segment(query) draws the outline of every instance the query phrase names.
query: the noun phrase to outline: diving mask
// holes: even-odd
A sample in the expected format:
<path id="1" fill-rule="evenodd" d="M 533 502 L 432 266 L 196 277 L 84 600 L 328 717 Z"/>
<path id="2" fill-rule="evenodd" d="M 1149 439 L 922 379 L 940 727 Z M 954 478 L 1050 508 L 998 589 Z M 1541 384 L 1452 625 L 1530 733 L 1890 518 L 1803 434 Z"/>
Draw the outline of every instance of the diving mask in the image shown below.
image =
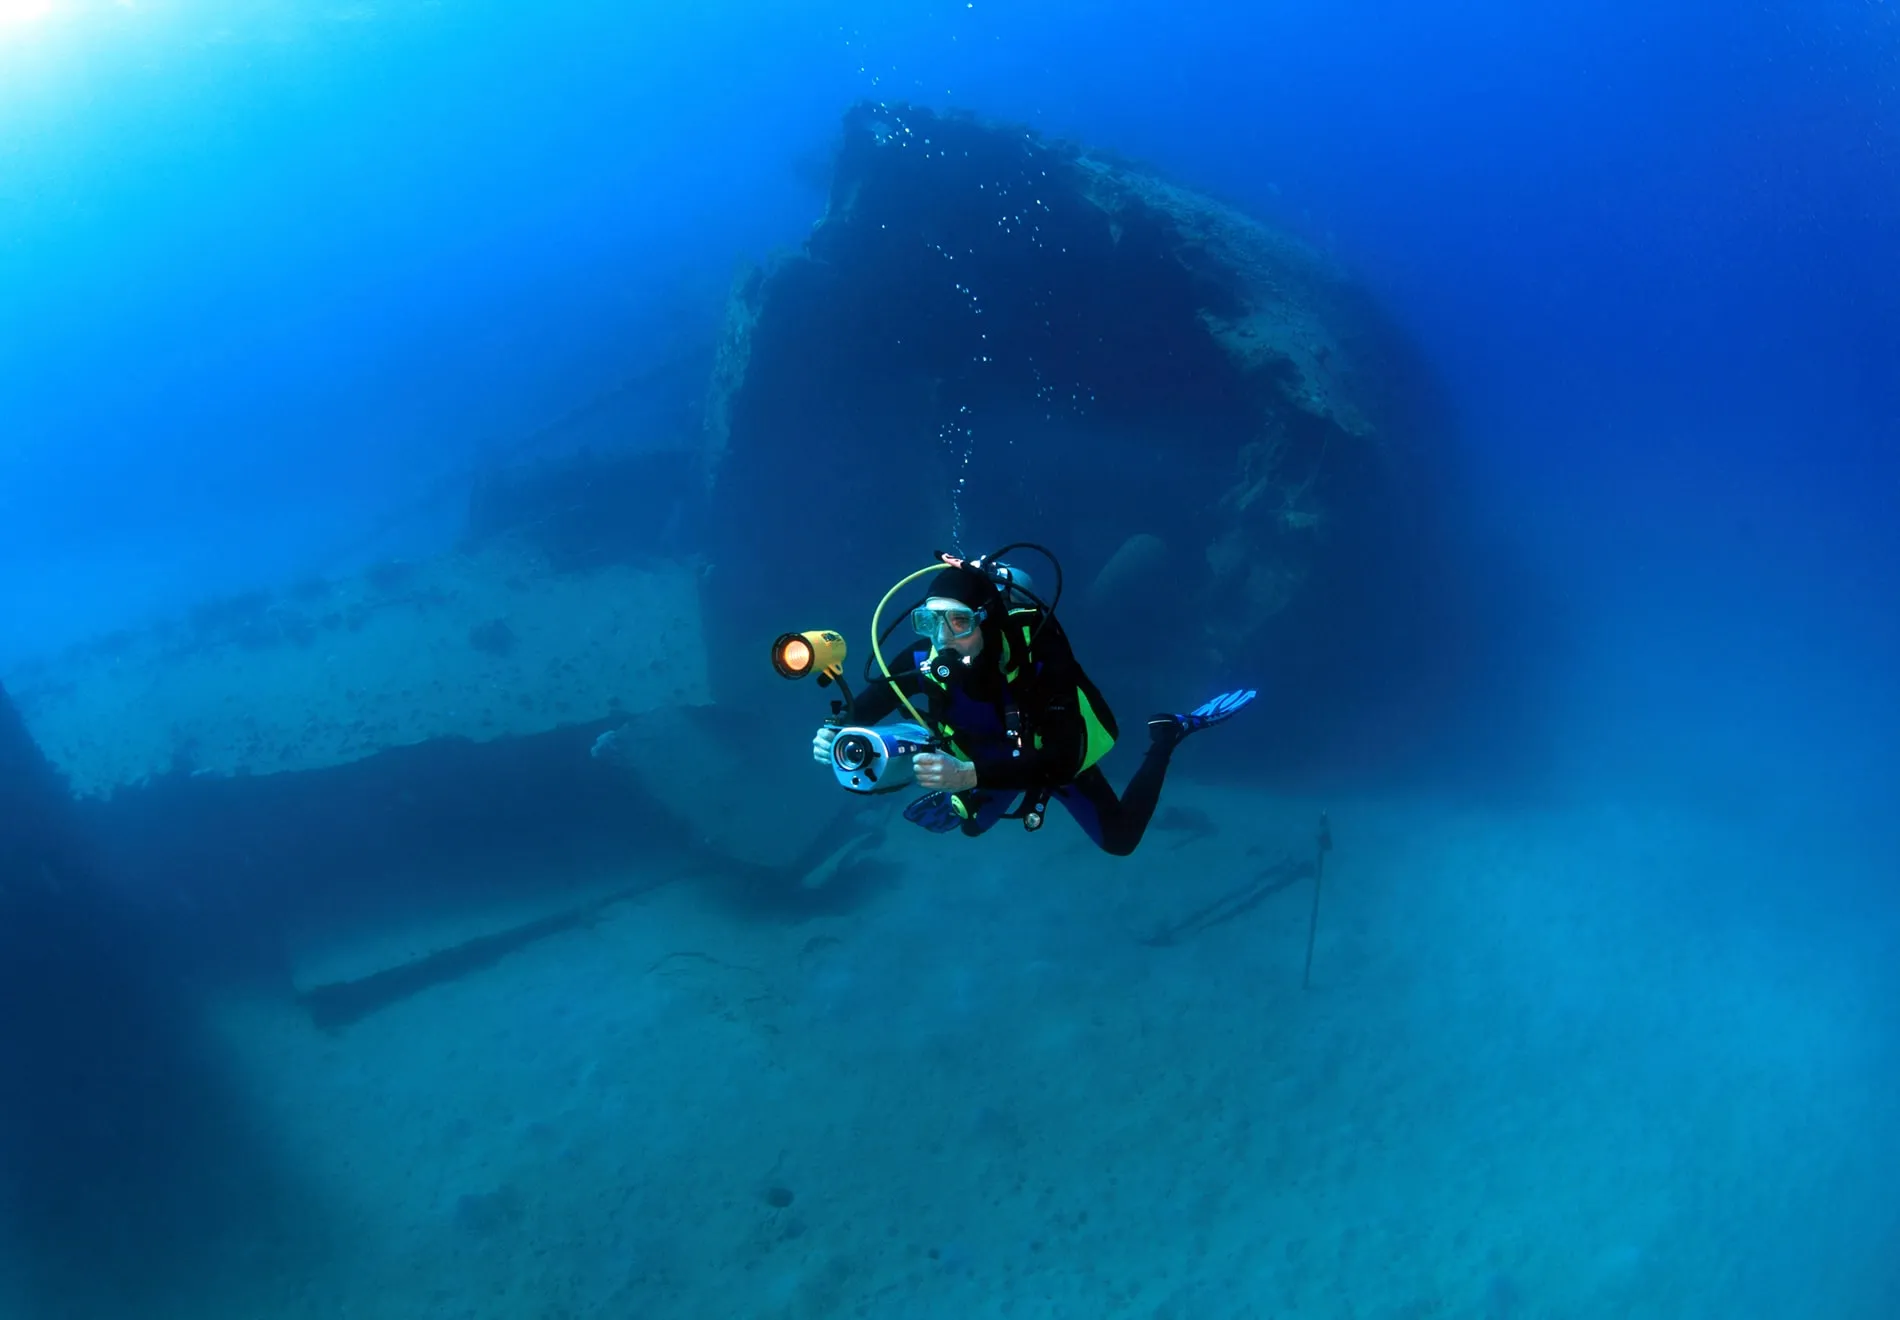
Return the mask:
<path id="1" fill-rule="evenodd" d="M 912 611 L 912 626 L 917 633 L 938 643 L 965 638 L 974 633 L 985 616 L 985 611 L 960 606 L 950 607 L 934 607 L 924 606 Z"/>

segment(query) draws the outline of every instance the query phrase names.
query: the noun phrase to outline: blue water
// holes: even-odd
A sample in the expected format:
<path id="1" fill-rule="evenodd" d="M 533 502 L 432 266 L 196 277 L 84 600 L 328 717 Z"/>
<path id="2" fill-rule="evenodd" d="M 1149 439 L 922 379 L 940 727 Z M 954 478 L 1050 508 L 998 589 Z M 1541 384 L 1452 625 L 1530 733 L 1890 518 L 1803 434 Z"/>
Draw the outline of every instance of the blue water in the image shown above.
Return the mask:
<path id="1" fill-rule="evenodd" d="M 967 111 L 1111 150 L 1299 235 L 1348 268 L 1422 347 L 1450 404 L 1471 489 L 1464 529 L 1531 589 L 1500 628 L 1511 714 L 1466 697 L 1437 761 L 1326 758 L 1325 778 L 1260 777 L 1238 739 L 1169 783 L 1182 814 L 1118 871 L 1067 835 L 945 853 L 905 834 L 888 844 L 886 879 L 836 912 L 736 916 L 686 884 L 567 943 L 542 943 L 327 1036 L 245 974 L 155 1007 L 121 957 L 115 915 L 58 918 L 106 935 L 41 941 L 4 983 L 15 1067 L 0 1092 L 0 1315 L 465 1316 L 1888 1316 L 1900 1314 L 1900 897 L 1900 55 L 1900 9 L 1878 0 L 1538 7 L 1500 4 L 567 4 L 0 0 L 0 681 L 84 642 L 231 594 L 443 552 L 458 537 L 472 475 L 494 460 L 698 433 L 703 363 L 740 264 L 798 247 L 824 212 L 840 116 L 864 98 Z M 1321 806 L 1340 830 L 1318 1000 L 1298 989 L 1305 901 L 1282 895 L 1170 962 L 1126 939 L 1206 877 L 1306 843 Z M 268 941 L 185 877 L 155 902 L 203 912 L 202 941 L 164 965 L 186 981 Z M 1453 620 L 1423 623 L 1405 645 L 1455 651 L 1471 640 Z M 735 757 L 733 800 L 774 794 L 772 777 Z M 933 548 L 881 530 L 875 550 L 907 565 Z M 893 505 L 951 506 L 898 475 Z M 375 831 L 359 802 L 318 832 Z M 541 793 L 584 792 L 552 769 Z"/>

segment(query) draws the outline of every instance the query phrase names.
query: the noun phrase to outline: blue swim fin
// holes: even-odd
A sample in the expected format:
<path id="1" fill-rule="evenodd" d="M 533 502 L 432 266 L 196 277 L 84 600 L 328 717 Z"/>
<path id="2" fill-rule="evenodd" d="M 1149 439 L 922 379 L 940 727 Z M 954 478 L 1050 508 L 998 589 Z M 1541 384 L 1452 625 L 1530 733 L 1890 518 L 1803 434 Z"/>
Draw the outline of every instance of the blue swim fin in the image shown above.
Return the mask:
<path id="1" fill-rule="evenodd" d="M 903 813 L 906 819 L 922 826 L 933 833 L 946 833 L 957 829 L 962 825 L 964 817 L 957 811 L 951 794 L 940 790 L 925 795 L 910 803 Z"/>
<path id="2" fill-rule="evenodd" d="M 1252 702 L 1257 697 L 1257 689 L 1242 689 L 1220 694 L 1187 713 L 1161 714 L 1149 719 L 1150 737 L 1157 741 L 1177 742 L 1188 735 L 1224 721 Z"/>

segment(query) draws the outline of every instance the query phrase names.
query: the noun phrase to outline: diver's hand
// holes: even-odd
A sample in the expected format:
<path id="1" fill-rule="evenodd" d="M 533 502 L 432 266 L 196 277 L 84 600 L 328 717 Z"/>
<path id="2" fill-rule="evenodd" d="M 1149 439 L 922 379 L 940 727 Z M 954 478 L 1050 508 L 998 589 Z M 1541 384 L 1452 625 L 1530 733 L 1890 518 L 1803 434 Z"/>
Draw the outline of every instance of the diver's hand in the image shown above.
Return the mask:
<path id="1" fill-rule="evenodd" d="M 827 724 L 819 729 L 812 742 L 813 759 L 821 764 L 830 764 L 832 747 L 840 731 L 838 726 Z"/>
<path id="2" fill-rule="evenodd" d="M 917 753 L 913 759 L 916 781 L 921 787 L 956 792 L 972 789 L 977 786 L 977 773 L 973 764 L 948 755 L 936 753 Z"/>

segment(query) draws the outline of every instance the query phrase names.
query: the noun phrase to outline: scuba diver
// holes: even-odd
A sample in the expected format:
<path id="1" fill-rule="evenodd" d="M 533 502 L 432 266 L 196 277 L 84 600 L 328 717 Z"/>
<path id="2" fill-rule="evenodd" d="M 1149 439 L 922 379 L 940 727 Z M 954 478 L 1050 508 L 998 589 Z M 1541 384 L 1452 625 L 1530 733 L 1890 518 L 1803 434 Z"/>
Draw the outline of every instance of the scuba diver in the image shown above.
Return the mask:
<path id="1" fill-rule="evenodd" d="M 875 726 L 903 707 L 932 735 L 931 748 L 911 755 L 915 783 L 931 791 L 908 806 L 904 816 L 934 832 L 984 833 L 1002 819 L 1021 819 L 1029 830 L 1040 828 L 1050 799 L 1060 802 L 1094 843 L 1110 855 L 1129 856 L 1139 844 L 1157 805 L 1172 753 L 1184 737 L 1228 719 L 1257 696 L 1253 689 L 1225 693 L 1184 714 L 1159 714 L 1148 721 L 1149 744 L 1142 763 L 1119 797 L 1097 764 L 1119 736 L 1113 713 L 1076 660 L 1051 605 L 1040 600 L 1027 573 L 998 559 L 1014 547 L 969 562 L 949 555 L 892 588 L 885 604 L 910 580 L 932 573 L 928 596 L 910 617 L 919 638 L 909 666 L 894 675 L 878 647 L 875 657 L 883 673 L 855 698 L 833 706 L 854 725 Z M 829 763 L 841 729 L 835 720 L 820 729 L 812 742 L 814 759 Z"/>

